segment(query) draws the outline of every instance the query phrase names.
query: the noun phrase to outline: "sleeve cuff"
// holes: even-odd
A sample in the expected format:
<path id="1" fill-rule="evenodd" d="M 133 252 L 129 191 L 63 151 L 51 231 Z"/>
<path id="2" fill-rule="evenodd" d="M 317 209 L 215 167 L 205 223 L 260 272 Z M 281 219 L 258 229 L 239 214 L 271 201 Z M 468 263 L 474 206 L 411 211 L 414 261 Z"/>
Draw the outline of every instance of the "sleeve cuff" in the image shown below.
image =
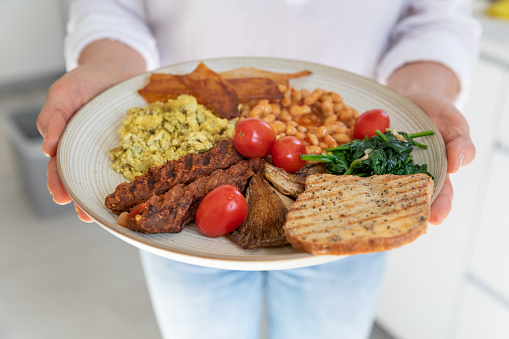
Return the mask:
<path id="1" fill-rule="evenodd" d="M 64 49 L 67 71 L 77 67 L 79 55 L 86 46 L 92 42 L 102 39 L 109 39 L 118 41 L 128 46 L 136 51 L 145 59 L 147 70 L 152 70 L 160 67 L 160 61 L 155 39 L 147 26 L 140 17 L 119 5 L 112 3 L 108 4 L 106 2 L 101 2 L 95 7 L 77 2 L 71 8 L 67 34 Z"/>
<path id="2" fill-rule="evenodd" d="M 428 61 L 440 63 L 451 69 L 458 79 L 460 83 L 460 92 L 456 101 L 457 106 L 461 106 L 465 101 L 471 85 L 471 71 L 472 65 L 477 56 L 477 45 L 469 48 L 457 36 L 443 32 L 430 32 L 423 36 L 417 38 L 409 37 L 402 42 L 393 47 L 384 57 L 378 67 L 377 79 L 382 83 L 386 84 L 388 79 L 393 72 L 404 65 L 413 62 Z"/>

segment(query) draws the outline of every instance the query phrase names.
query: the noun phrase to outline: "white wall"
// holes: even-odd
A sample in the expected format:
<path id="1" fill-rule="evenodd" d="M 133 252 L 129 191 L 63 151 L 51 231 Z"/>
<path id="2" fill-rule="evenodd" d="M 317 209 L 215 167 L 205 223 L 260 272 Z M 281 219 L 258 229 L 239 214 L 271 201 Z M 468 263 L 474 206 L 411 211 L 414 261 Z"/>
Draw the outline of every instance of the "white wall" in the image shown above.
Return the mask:
<path id="1" fill-rule="evenodd" d="M 62 73 L 64 70 L 63 43 L 65 28 L 66 9 L 67 1 L 59 0 L 1 0 L 0 5 L 0 85 L 7 85 L 27 81 L 36 78 Z"/>

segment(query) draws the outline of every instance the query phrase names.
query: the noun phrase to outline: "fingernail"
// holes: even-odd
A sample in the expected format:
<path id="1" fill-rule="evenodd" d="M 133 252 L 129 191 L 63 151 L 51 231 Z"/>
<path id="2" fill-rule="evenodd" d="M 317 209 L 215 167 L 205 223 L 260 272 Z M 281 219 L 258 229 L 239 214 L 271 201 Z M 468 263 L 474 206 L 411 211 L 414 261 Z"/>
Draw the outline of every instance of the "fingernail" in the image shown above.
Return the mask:
<path id="1" fill-rule="evenodd" d="M 459 167 L 461 167 L 464 160 L 465 154 L 464 152 L 461 152 L 459 156 Z"/>
<path id="2" fill-rule="evenodd" d="M 42 152 L 46 157 L 50 158 L 50 155 L 46 152 L 44 150 L 44 146 L 46 141 L 47 140 L 43 139 L 42 146 L 41 145 Z"/>

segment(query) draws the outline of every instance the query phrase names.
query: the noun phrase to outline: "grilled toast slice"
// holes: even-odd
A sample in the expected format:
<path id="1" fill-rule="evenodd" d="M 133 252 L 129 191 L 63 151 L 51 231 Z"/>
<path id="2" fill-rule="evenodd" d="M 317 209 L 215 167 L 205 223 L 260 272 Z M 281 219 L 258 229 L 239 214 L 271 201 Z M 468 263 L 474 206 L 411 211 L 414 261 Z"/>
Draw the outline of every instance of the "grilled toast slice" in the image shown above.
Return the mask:
<path id="1" fill-rule="evenodd" d="M 306 177 L 306 188 L 290 209 L 284 228 L 287 239 L 296 249 L 314 254 L 335 255 L 358 254 L 389 250 L 409 243 L 426 232 L 430 211 L 430 202 L 433 189 L 433 183 L 430 177 L 424 174 L 404 175 L 380 175 L 363 178 L 356 176 L 342 176 L 327 174 L 317 174 Z"/>

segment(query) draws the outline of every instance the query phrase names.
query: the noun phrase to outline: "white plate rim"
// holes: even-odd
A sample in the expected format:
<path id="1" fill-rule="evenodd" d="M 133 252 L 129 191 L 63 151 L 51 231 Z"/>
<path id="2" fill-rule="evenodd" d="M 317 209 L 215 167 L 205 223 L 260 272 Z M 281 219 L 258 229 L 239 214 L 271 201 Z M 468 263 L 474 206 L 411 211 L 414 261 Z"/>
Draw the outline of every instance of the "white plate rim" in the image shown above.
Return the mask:
<path id="1" fill-rule="evenodd" d="M 261 64 L 276 61 L 290 64 L 297 71 L 307 69 L 327 69 L 335 73 L 354 78 L 378 89 L 380 93 L 389 96 L 412 108 L 412 112 L 420 112 L 420 118 L 426 120 L 433 130 L 440 135 L 436 127 L 431 120 L 416 104 L 389 88 L 369 78 L 336 68 L 324 65 L 298 60 L 262 57 L 232 57 L 230 58 L 214 58 L 190 61 L 162 67 L 156 70 L 141 74 L 126 80 L 104 91 L 83 106 L 70 120 L 63 132 L 57 150 L 57 157 L 58 171 L 63 185 L 71 197 L 80 208 L 104 229 L 118 238 L 140 249 L 175 260 L 191 264 L 224 269 L 247 270 L 268 270 L 293 268 L 309 266 L 337 260 L 346 256 L 315 256 L 305 253 L 299 253 L 293 258 L 266 260 L 213 258 L 185 253 L 175 252 L 154 242 L 140 240 L 137 233 L 123 228 L 113 227 L 104 221 L 84 203 L 66 176 L 62 167 L 63 155 L 60 151 L 67 141 L 65 137 L 67 133 L 74 128 L 80 128 L 74 124 L 80 118 L 87 113 L 87 109 L 94 102 L 106 96 L 114 94 L 119 87 L 134 83 L 146 82 L 151 73 L 175 71 L 185 67 L 189 69 L 190 65 L 196 66 L 200 61 L 208 64 L 216 62 L 234 62 L 245 65 L 252 65 L 257 68 Z M 435 180 L 435 190 L 433 200 L 442 187 L 445 180 L 446 167 L 445 144 L 440 136 L 441 143 L 438 151 L 442 159 L 441 174 L 440 180 Z"/>

